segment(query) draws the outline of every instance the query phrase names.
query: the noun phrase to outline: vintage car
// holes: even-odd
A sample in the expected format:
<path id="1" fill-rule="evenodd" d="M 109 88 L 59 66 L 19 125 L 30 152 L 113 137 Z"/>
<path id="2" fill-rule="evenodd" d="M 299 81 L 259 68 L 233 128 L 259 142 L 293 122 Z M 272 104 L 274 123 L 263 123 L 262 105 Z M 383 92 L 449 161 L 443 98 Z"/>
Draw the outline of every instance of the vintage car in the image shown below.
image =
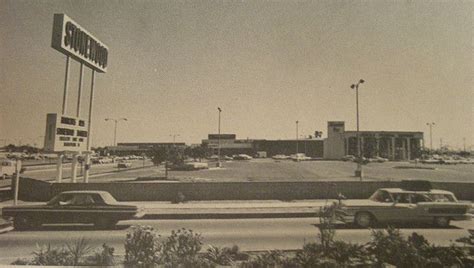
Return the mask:
<path id="1" fill-rule="evenodd" d="M 445 227 L 449 226 L 451 220 L 467 220 L 472 217 L 467 213 L 471 207 L 471 203 L 462 203 L 457 200 L 453 193 L 447 191 L 434 189 L 421 191 L 408 190 L 399 188 L 383 188 L 378 190 L 367 200 L 341 200 L 337 206 L 336 213 L 336 217 L 340 220 L 346 223 L 353 223 L 361 227 L 369 227 L 377 223 L 428 223 L 433 224 L 439 227 Z"/>
<path id="2" fill-rule="evenodd" d="M 118 161 L 117 167 L 120 168 L 128 168 L 132 167 L 132 163 L 127 161 L 120 161 L 119 163 Z"/>
<path id="3" fill-rule="evenodd" d="M 92 223 L 97 227 L 101 229 L 113 228 L 121 220 L 126 220 L 142 216 L 142 211 L 133 205 L 128 205 L 118 202 L 110 193 L 103 191 L 67 191 L 59 194 L 43 205 L 30 205 L 10 206 L 2 208 L 2 217 L 8 220 L 12 220 L 15 230 L 34 229 L 39 227 L 43 224 L 53 224 L 62 223 L 66 224 L 79 223 Z"/>

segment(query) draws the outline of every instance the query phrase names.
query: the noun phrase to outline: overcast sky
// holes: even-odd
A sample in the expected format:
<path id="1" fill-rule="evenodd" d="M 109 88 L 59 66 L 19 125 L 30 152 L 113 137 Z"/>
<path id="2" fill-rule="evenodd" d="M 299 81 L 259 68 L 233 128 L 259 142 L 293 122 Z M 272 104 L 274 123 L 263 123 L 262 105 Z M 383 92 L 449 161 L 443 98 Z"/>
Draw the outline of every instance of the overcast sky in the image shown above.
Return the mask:
<path id="1" fill-rule="evenodd" d="M 0 143 L 26 143 L 42 145 L 47 113 L 61 112 L 66 56 L 50 47 L 53 13 L 65 13 L 109 47 L 108 73 L 96 75 L 96 81 L 93 122 L 93 146 L 113 143 L 113 123 L 103 120 L 108 117 L 127 117 L 128 121 L 119 123 L 117 141 L 142 141 L 157 142 L 172 141 L 171 134 L 180 134 L 175 140 L 198 144 L 209 133 L 217 133 L 218 107 L 222 108 L 222 133 L 236 133 L 239 138 L 283 139 L 295 137 L 295 121 L 300 120 L 299 133 L 308 135 L 319 129 L 326 135 L 327 121 L 336 120 L 346 121 L 346 129 L 355 130 L 355 92 L 349 86 L 362 78 L 367 81 L 359 87 L 361 130 L 423 131 L 429 145 L 429 129 L 426 122 L 434 122 L 433 143 L 438 148 L 442 137 L 444 143 L 461 149 L 465 137 L 467 146 L 474 144 L 473 41 L 473 1 L 199 1 L 12 1 L 0 0 Z M 77 98 L 79 63 L 72 62 L 67 113 L 74 115 Z M 81 116 L 87 118 L 91 71 L 87 68 L 84 85 Z"/>

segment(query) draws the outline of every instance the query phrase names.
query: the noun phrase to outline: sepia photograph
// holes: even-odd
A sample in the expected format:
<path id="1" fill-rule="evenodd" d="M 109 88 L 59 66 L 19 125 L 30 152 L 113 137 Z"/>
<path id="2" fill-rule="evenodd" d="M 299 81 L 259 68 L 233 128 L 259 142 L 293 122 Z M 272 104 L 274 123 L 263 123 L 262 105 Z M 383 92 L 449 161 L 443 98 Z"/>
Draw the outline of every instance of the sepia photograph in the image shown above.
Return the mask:
<path id="1" fill-rule="evenodd" d="M 474 0 L 69 0 L 0 0 L 0 267 L 198 267 L 288 268 L 325 267 L 474 267 L 474 53 Z"/>

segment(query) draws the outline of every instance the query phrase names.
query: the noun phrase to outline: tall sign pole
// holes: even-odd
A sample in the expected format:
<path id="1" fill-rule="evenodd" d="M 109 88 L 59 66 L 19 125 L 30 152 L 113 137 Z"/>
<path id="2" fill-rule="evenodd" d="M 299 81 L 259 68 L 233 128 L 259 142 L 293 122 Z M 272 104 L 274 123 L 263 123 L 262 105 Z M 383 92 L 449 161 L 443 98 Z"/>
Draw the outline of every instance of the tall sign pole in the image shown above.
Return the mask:
<path id="1" fill-rule="evenodd" d="M 91 85 L 90 101 L 89 106 L 88 128 L 88 133 L 86 159 L 85 158 L 86 165 L 85 163 L 84 179 L 84 183 L 88 183 L 90 169 L 91 163 L 91 142 L 92 122 L 93 102 L 94 93 L 95 75 L 95 70 L 92 70 Z"/>

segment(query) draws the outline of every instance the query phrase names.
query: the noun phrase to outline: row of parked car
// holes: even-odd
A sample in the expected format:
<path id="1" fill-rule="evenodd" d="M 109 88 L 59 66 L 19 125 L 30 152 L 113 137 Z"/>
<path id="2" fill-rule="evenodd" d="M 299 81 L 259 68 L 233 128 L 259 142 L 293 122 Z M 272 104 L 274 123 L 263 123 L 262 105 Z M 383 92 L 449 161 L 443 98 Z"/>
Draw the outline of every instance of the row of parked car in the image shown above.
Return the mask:
<path id="1" fill-rule="evenodd" d="M 385 158 L 378 156 L 379 157 L 370 158 L 362 157 L 362 163 L 366 164 L 369 163 L 383 163 L 389 161 L 387 158 Z M 347 155 L 342 158 L 343 161 L 349 161 L 356 162 L 358 158 L 352 155 Z"/>
<path id="2" fill-rule="evenodd" d="M 421 163 L 428 164 L 444 164 L 448 165 L 463 164 L 474 164 L 474 159 L 457 156 L 445 156 L 433 155 L 431 157 L 419 160 Z"/>
<path id="3" fill-rule="evenodd" d="M 289 156 L 281 154 L 275 155 L 272 158 L 272 159 L 277 160 L 291 160 L 299 162 L 300 161 L 308 161 L 313 160 L 312 158 L 307 156 L 303 153 L 296 153 L 298 154 L 293 154 Z"/>

